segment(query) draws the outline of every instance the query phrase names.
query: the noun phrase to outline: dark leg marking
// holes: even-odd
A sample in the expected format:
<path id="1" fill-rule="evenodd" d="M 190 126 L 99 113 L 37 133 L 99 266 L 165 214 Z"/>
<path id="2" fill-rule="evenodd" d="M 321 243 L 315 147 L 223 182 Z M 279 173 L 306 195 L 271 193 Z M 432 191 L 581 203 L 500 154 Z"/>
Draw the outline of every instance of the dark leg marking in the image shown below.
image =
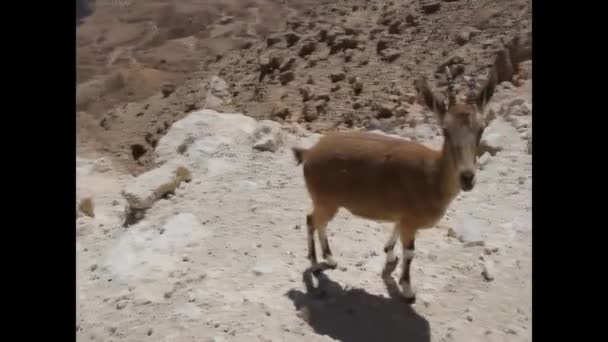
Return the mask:
<path id="1" fill-rule="evenodd" d="M 411 288 L 410 270 L 415 248 L 415 240 L 412 239 L 408 244 L 403 246 L 403 268 L 401 276 L 399 283 L 401 284 L 403 291 L 405 297 L 409 304 L 415 303 L 416 297 Z"/>
<path id="2" fill-rule="evenodd" d="M 315 229 L 313 223 L 313 219 L 312 215 L 307 215 L 306 219 L 308 236 L 308 258 L 313 266 L 317 264 L 317 259 L 315 243 L 314 238 L 314 233 Z"/>
<path id="3" fill-rule="evenodd" d="M 329 245 L 327 237 L 325 236 L 323 240 L 322 246 L 323 250 L 323 257 L 325 260 L 328 256 L 331 257 L 332 255 L 331 249 Z"/>

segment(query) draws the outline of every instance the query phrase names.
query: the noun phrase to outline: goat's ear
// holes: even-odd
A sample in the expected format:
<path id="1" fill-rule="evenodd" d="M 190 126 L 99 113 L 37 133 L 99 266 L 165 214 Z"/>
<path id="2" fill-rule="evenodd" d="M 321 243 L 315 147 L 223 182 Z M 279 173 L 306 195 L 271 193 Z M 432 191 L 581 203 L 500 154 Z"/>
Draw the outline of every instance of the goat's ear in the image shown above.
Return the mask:
<path id="1" fill-rule="evenodd" d="M 483 112 L 486 106 L 489 102 L 494 94 L 497 84 L 497 80 L 498 80 L 496 67 L 492 66 L 489 72 L 488 78 L 478 94 L 476 96 L 475 101 L 477 106 L 479 110 Z"/>
<path id="2" fill-rule="evenodd" d="M 415 80 L 414 85 L 418 93 L 422 98 L 426 106 L 438 115 L 440 121 L 443 121 L 447 109 L 444 100 L 436 94 L 431 90 L 425 77 Z"/>

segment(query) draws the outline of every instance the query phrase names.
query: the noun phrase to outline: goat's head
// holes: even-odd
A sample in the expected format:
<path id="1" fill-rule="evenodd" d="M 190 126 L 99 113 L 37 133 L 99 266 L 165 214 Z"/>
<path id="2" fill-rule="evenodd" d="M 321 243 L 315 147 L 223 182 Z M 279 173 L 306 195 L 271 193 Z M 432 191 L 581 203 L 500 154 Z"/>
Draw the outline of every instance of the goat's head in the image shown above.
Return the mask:
<path id="1" fill-rule="evenodd" d="M 444 148 L 447 148 L 453 165 L 458 173 L 461 190 L 466 191 L 472 190 L 475 184 L 475 176 L 478 146 L 484 129 L 487 125 L 485 111 L 487 105 L 494 93 L 497 82 L 496 68 L 492 67 L 486 82 L 478 92 L 475 91 L 473 82 L 469 82 L 465 96 L 459 98 L 454 91 L 454 85 L 449 68 L 446 67 L 448 85 L 447 92 L 447 101 L 441 96 L 432 91 L 424 78 L 416 80 L 415 85 L 426 106 L 433 110 L 437 115 L 442 128 L 445 141 Z"/>

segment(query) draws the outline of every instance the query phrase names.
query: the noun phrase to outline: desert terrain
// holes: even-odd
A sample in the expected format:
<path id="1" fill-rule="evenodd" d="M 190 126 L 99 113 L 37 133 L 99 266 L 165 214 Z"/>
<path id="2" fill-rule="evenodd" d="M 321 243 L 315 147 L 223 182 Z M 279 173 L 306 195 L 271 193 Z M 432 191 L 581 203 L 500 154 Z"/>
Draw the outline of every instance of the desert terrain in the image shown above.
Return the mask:
<path id="1" fill-rule="evenodd" d="M 531 5 L 530 1 L 484 0 L 420 1 L 286 1 L 273 0 L 147 1 L 110 0 L 85 2 L 77 22 L 77 308 L 76 334 L 79 341 L 531 341 L 531 244 L 532 120 Z M 446 64 L 460 77 L 482 82 L 490 65 L 498 67 L 500 83 L 488 108 L 489 124 L 482 138 L 477 185 L 473 191 L 460 194 L 436 228 L 419 233 L 411 277 L 419 299 L 409 307 L 380 276 L 384 260 L 383 246 L 393 227 L 340 212 L 328 229 L 338 268 L 314 278 L 304 271 L 308 268 L 305 216 L 311 208 L 301 172 L 291 153 L 291 146 L 310 146 L 326 132 L 360 130 L 394 135 L 438 149 L 444 140 L 434 115 L 420 103 L 412 81 L 424 75 L 440 92 L 446 89 Z"/>

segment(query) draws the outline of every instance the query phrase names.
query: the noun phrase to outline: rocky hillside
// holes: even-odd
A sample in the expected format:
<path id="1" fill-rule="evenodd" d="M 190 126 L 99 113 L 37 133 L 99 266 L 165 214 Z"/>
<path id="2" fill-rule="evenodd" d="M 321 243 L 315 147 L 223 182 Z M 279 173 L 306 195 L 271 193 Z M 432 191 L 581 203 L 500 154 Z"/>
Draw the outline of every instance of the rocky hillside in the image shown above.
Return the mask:
<path id="1" fill-rule="evenodd" d="M 134 175 L 154 167 L 153 149 L 172 124 L 194 110 L 203 108 L 240 112 L 255 118 L 301 123 L 308 129 L 319 132 L 336 129 L 395 127 L 412 124 L 408 118 L 412 96 L 412 79 L 424 74 L 441 86 L 444 77 L 441 66 L 451 63 L 457 72 L 481 79 L 485 74 L 485 69 L 499 55 L 505 65 L 503 79 L 513 80 L 512 75 L 517 73 L 515 84 L 529 77 L 530 68 L 519 69 L 520 63 L 531 58 L 531 18 L 529 1 L 510 0 L 402 1 L 359 0 L 335 1 L 308 0 L 304 1 L 253 0 L 243 1 L 142 1 L 97 2 L 95 11 L 78 29 L 78 98 L 79 152 L 90 157 L 98 157 L 100 152 Z M 517 36 L 525 48 L 507 56 L 502 51 Z M 211 81 L 219 75 L 221 82 Z"/>

